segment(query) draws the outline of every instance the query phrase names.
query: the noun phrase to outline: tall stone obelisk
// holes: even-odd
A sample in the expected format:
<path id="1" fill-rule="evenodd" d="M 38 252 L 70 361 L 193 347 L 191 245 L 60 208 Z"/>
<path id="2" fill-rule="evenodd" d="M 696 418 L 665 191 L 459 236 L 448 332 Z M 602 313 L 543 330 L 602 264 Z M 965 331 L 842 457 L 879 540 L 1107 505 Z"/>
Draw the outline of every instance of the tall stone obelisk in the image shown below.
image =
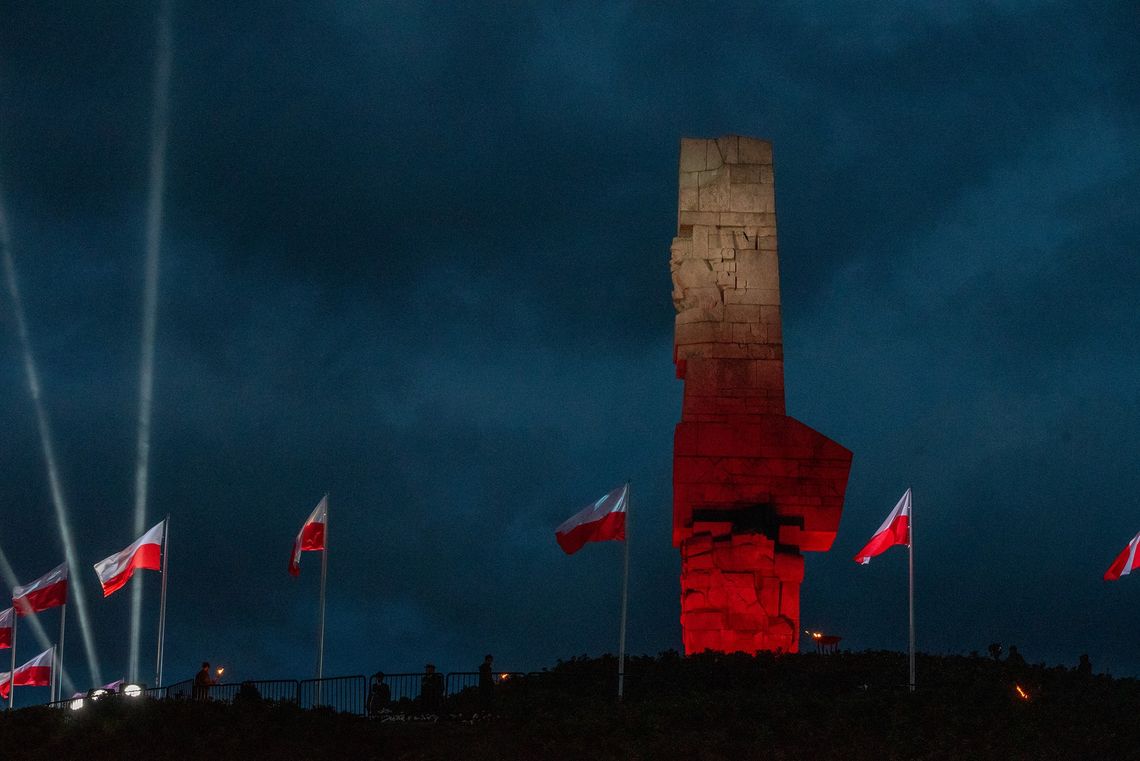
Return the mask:
<path id="1" fill-rule="evenodd" d="M 678 376 L 684 380 L 682 416 L 675 432 L 673 537 L 682 554 L 681 594 L 683 639 L 686 652 L 771 650 L 789 652 L 798 650 L 800 584 L 804 576 L 803 551 L 828 551 L 837 532 L 852 455 L 848 450 L 785 414 L 783 359 L 772 148 L 768 141 L 732 135 L 717 139 L 682 139 L 680 157 L 677 235 L 670 249 L 676 311 L 674 358 Z"/>

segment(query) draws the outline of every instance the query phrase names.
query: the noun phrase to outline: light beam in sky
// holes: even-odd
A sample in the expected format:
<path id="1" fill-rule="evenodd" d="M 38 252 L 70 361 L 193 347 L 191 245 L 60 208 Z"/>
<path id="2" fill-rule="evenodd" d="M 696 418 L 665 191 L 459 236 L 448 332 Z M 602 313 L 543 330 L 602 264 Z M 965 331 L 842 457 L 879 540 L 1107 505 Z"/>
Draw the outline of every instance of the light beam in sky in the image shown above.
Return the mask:
<path id="1" fill-rule="evenodd" d="M 154 371 L 154 362 L 159 268 L 163 219 L 163 201 L 165 181 L 165 159 L 168 129 L 168 103 L 172 59 L 170 17 L 171 1 L 163 0 L 157 19 L 157 49 L 153 85 L 153 106 L 151 130 L 150 179 L 147 208 L 145 242 L 145 273 L 139 382 L 139 395 L 133 536 L 140 536 L 147 527 L 147 508 Z M 138 681 L 143 574 L 136 574 L 131 586 L 131 623 L 129 647 L 129 681 Z"/>
<path id="2" fill-rule="evenodd" d="M 56 459 L 49 421 L 42 399 L 40 381 L 32 349 L 14 261 L 12 256 L 10 238 L 2 187 L 0 187 L 0 244 L 7 287 L 15 319 L 26 378 L 35 413 L 43 456 L 46 464 L 49 486 L 66 560 L 73 572 L 69 577 L 69 586 L 78 616 L 92 682 L 96 684 L 102 683 L 98 658 L 96 652 L 79 570 L 83 567 L 78 561 L 72 536 L 69 516 Z"/>

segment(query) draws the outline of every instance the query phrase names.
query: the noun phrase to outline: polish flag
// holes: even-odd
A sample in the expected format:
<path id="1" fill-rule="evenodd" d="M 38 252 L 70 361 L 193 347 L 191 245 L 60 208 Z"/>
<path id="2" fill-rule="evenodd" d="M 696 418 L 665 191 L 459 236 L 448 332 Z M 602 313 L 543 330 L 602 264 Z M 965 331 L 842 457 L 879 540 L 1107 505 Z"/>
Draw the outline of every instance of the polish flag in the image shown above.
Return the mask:
<path id="1" fill-rule="evenodd" d="M 1136 550 L 1140 544 L 1140 532 L 1130 540 L 1130 541 L 1113 562 L 1103 576 L 1104 580 L 1117 580 L 1121 577 L 1129 574 L 1140 565 L 1140 553 Z"/>
<path id="2" fill-rule="evenodd" d="M 909 487 L 902 497 L 871 539 L 859 553 L 854 558 L 855 562 L 862 564 L 868 564 L 871 558 L 880 554 L 889 548 L 896 545 L 910 545 L 910 521 L 912 496 Z"/>
<path id="3" fill-rule="evenodd" d="M 0 649 L 11 648 L 12 633 L 14 618 L 14 608 L 9 608 L 0 612 Z"/>
<path id="4" fill-rule="evenodd" d="M 43 576 L 27 585 L 14 587 L 12 591 L 14 609 L 18 615 L 26 615 L 30 613 L 43 611 L 66 603 L 68 586 L 68 567 L 65 563 L 53 569 Z"/>
<path id="5" fill-rule="evenodd" d="M 13 680 L 8 672 L 0 674 L 0 697 L 7 698 L 12 683 L 18 686 L 50 686 L 52 676 L 54 648 L 50 648 L 37 656 L 15 670 Z"/>
<path id="6" fill-rule="evenodd" d="M 125 549 L 95 564 L 94 567 L 102 585 L 104 597 L 109 596 L 127 583 L 136 569 L 161 570 L 161 557 L 164 540 L 166 521 L 164 520 L 150 529 L 141 537 Z"/>
<path id="7" fill-rule="evenodd" d="M 326 527 L 328 516 L 328 496 L 326 495 L 320 501 L 302 527 L 294 542 L 288 570 L 291 575 L 299 576 L 300 570 L 299 565 L 302 551 L 321 551 L 326 549 L 325 543 Z"/>
<path id="8" fill-rule="evenodd" d="M 556 529 L 556 540 L 566 554 L 573 554 L 588 542 L 609 540 L 624 541 L 626 537 L 626 513 L 628 501 L 628 483 L 613 490 L 568 519 Z"/>

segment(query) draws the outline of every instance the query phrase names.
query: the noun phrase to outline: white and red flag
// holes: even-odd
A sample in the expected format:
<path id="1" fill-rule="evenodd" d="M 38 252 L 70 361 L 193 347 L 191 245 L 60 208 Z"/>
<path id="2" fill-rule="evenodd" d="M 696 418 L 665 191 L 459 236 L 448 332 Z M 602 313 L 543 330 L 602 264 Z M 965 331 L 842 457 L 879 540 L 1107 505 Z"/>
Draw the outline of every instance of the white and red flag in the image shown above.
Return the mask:
<path id="1" fill-rule="evenodd" d="M 291 575 L 298 576 L 300 572 L 299 565 L 302 551 L 322 551 L 326 549 L 326 526 L 328 519 L 328 497 L 326 494 L 320 501 L 303 525 L 293 544 L 288 570 Z"/>
<path id="2" fill-rule="evenodd" d="M 623 542 L 626 538 L 626 517 L 629 485 L 625 484 L 609 492 L 568 519 L 556 529 L 556 540 L 566 554 L 573 554 L 588 542 L 614 540 Z"/>
<path id="3" fill-rule="evenodd" d="M 1140 532 L 1131 539 L 1127 545 L 1115 559 L 1103 576 L 1104 580 L 1117 580 L 1123 576 L 1128 575 L 1140 565 L 1140 554 L 1137 550 L 1140 543 Z"/>
<path id="4" fill-rule="evenodd" d="M 18 616 L 35 612 L 39 612 L 65 604 L 67 600 L 68 580 L 68 566 L 65 562 L 38 579 L 26 585 L 14 587 L 12 591 L 13 606 Z"/>
<path id="5" fill-rule="evenodd" d="M 10 648 L 12 643 L 12 632 L 15 614 L 13 607 L 0 611 L 0 649 Z"/>
<path id="6" fill-rule="evenodd" d="M 93 565 L 101 583 L 104 596 L 109 596 L 127 583 L 136 569 L 161 570 L 161 556 L 165 533 L 166 521 L 164 520 L 150 529 L 132 544 L 123 550 Z"/>
<path id="7" fill-rule="evenodd" d="M 873 556 L 877 556 L 894 545 L 910 545 L 910 521 L 912 496 L 909 487 L 894 508 L 867 544 L 857 554 L 854 559 L 857 563 L 868 564 Z"/>
<path id="8" fill-rule="evenodd" d="M 10 673 L 0 674 L 0 697 L 7 698 L 12 684 L 19 686 L 50 686 L 52 679 L 54 648 L 50 648 L 13 671 L 14 678 L 10 678 Z"/>

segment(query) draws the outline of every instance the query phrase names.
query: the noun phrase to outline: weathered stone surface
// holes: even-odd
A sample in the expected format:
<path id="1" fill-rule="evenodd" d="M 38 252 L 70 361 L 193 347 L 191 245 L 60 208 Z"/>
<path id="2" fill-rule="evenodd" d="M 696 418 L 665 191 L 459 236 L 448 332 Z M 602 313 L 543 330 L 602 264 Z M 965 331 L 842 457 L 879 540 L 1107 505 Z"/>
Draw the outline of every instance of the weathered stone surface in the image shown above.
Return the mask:
<path id="1" fill-rule="evenodd" d="M 681 142 L 680 167 L 680 172 L 703 171 L 706 167 L 707 140 L 683 138 Z"/>
<path id="2" fill-rule="evenodd" d="M 747 290 L 753 289 L 774 291 L 778 292 L 779 284 L 779 278 L 777 257 L 775 252 L 765 251 L 747 251 L 737 258 L 737 266 L 736 270 L 737 280 L 736 284 L 737 288 Z"/>
<path id="3" fill-rule="evenodd" d="M 691 211 L 679 210 L 679 235 L 684 226 L 706 225 L 713 226 L 719 224 L 720 213 L 716 212 Z"/>
<path id="4" fill-rule="evenodd" d="M 799 592 L 804 573 L 803 552 L 828 550 L 838 526 L 852 453 L 785 414 L 782 335 L 771 144 L 753 138 L 729 136 L 712 140 L 683 139 L 680 159 L 678 233 L 671 246 L 670 259 L 676 309 L 675 356 L 678 377 L 684 380 L 682 420 L 675 429 L 674 484 L 674 541 L 682 553 L 681 601 L 685 652 L 718 651 L 798 650 Z"/>
<path id="5" fill-rule="evenodd" d="M 678 205 L 680 210 L 687 211 L 697 211 L 699 204 L 699 195 L 698 188 L 694 187 L 687 188 L 683 187 L 679 191 L 679 201 Z"/>
<path id="6" fill-rule="evenodd" d="M 698 207 L 700 211 L 715 212 L 722 212 L 730 210 L 730 200 L 729 187 L 726 183 L 716 182 L 701 186 L 699 190 L 699 203 Z"/>
<path id="7" fill-rule="evenodd" d="M 770 141 L 747 137 L 739 137 L 739 153 L 738 162 L 744 164 L 772 164 L 772 149 Z"/>

